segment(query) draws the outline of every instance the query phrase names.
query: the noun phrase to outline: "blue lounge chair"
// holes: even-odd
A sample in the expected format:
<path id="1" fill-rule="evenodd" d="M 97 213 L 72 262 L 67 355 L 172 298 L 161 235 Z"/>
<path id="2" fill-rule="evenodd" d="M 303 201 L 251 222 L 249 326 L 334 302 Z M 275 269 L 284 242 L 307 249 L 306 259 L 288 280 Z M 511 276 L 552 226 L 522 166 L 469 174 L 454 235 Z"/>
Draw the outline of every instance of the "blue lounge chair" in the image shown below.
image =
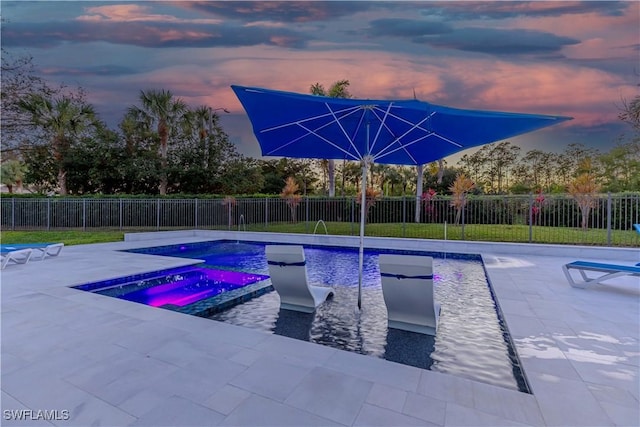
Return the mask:
<path id="1" fill-rule="evenodd" d="M 634 229 L 640 234 L 640 224 L 633 224 Z"/>
<path id="2" fill-rule="evenodd" d="M 0 268 L 3 269 L 11 262 L 18 264 L 26 264 L 30 259 L 32 255 L 32 249 L 28 248 L 18 249 L 10 249 L 0 248 Z"/>
<path id="3" fill-rule="evenodd" d="M 564 273 L 571 286 L 579 288 L 585 288 L 593 284 L 600 284 L 604 281 L 623 276 L 633 276 L 640 277 L 640 263 L 634 266 L 621 265 L 601 263 L 581 261 L 575 261 L 563 266 Z M 577 270 L 582 277 L 582 281 L 575 281 L 569 270 Z M 591 277 L 587 276 L 586 271 L 592 271 L 602 273 L 599 277 Z"/>
<path id="4" fill-rule="evenodd" d="M 5 252 L 15 251 L 23 249 L 30 249 L 35 252 L 36 250 L 38 255 L 33 258 L 41 261 L 47 256 L 54 257 L 59 255 L 61 251 L 64 246 L 64 243 L 31 243 L 27 244 L 0 244 L 0 251 Z"/>

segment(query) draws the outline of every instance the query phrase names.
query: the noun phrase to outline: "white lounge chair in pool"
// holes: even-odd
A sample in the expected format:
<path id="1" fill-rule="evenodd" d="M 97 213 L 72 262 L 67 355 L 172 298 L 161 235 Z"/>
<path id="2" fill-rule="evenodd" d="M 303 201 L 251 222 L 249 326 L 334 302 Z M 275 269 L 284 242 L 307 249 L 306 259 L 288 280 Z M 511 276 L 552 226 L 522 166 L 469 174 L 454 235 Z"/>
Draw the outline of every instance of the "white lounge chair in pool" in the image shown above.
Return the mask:
<path id="1" fill-rule="evenodd" d="M 42 260 L 46 257 L 54 257 L 59 255 L 61 251 L 64 246 L 64 243 L 30 243 L 26 244 L 2 244 L 1 247 L 3 251 L 9 250 L 30 249 L 37 253 L 32 254 L 34 260 Z"/>
<path id="2" fill-rule="evenodd" d="M 314 286 L 309 284 L 303 247 L 290 245 L 267 245 L 265 249 L 272 285 L 281 298 L 281 308 L 310 313 L 320 304 L 333 294 L 332 288 L 323 286 Z"/>
<path id="3" fill-rule="evenodd" d="M 30 259 L 32 255 L 32 249 L 29 248 L 23 249 L 7 250 L 3 248 L 0 252 L 0 266 L 2 270 L 11 262 L 18 264 L 26 264 Z"/>
<path id="4" fill-rule="evenodd" d="M 574 261 L 563 266 L 563 270 L 566 277 L 572 287 L 585 288 L 594 284 L 602 284 L 604 281 L 623 276 L 635 276 L 640 277 L 640 263 L 634 266 L 611 264 L 591 262 L 581 261 Z M 577 270 L 580 273 L 582 280 L 576 281 L 570 273 L 571 269 Z M 600 276 L 594 277 L 587 276 L 586 271 L 592 271 L 602 273 Z"/>
<path id="5" fill-rule="evenodd" d="M 380 254 L 379 258 L 383 295 L 388 314 L 388 326 L 392 328 L 410 331 L 430 335 L 436 335 L 440 310 L 440 305 L 435 302 L 433 284 L 433 258 L 422 256 L 400 255 Z"/>

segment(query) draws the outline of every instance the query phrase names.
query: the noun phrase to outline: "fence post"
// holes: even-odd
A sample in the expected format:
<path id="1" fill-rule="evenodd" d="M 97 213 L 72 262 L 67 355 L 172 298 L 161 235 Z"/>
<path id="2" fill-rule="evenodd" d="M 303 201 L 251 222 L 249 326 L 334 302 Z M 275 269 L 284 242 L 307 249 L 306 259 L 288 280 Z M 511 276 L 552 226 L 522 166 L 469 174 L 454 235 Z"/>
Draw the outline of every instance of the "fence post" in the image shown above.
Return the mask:
<path id="1" fill-rule="evenodd" d="M 119 200 L 119 229 L 122 230 L 123 226 L 123 201 L 121 197 Z"/>
<path id="2" fill-rule="evenodd" d="M 82 199 L 83 205 L 83 211 L 82 224 L 83 231 L 86 231 L 86 199 L 84 198 Z"/>
<path id="3" fill-rule="evenodd" d="M 406 198 L 403 194 L 403 210 L 402 217 L 403 231 L 402 236 L 405 237 L 406 237 Z"/>
<path id="4" fill-rule="evenodd" d="M 351 222 L 351 227 L 350 234 L 352 235 L 354 234 L 354 230 L 355 212 L 355 199 L 351 199 L 351 219 L 350 224 Z"/>
<path id="5" fill-rule="evenodd" d="M 50 229 L 50 225 L 51 221 L 50 214 L 51 209 L 50 208 L 50 203 L 51 199 L 49 198 L 47 198 L 47 228 L 48 232 Z"/>
<path id="6" fill-rule="evenodd" d="M 194 218 L 194 221 L 195 225 L 194 226 L 196 230 L 198 227 L 198 200 L 199 199 L 195 198 Z"/>
<path id="7" fill-rule="evenodd" d="M 607 245 L 610 246 L 612 245 L 612 199 L 611 194 L 609 191 L 607 194 Z"/>
<path id="8" fill-rule="evenodd" d="M 15 230 L 15 198 L 12 198 L 12 225 L 11 229 L 14 230 Z"/>
<path id="9" fill-rule="evenodd" d="M 309 196 L 305 197 L 305 231 L 308 235 L 309 232 Z"/>
<path id="10" fill-rule="evenodd" d="M 265 197 L 265 231 L 268 230 L 268 197 Z"/>
<path id="11" fill-rule="evenodd" d="M 160 200 L 158 197 L 157 202 L 157 231 L 159 231 L 160 227 Z"/>
<path id="12" fill-rule="evenodd" d="M 532 235 L 533 215 L 533 195 L 530 191 L 529 196 L 529 240 L 528 238 L 529 243 L 532 243 Z"/>
<path id="13" fill-rule="evenodd" d="M 465 240 L 465 221 L 466 201 L 466 195 L 464 194 L 462 195 L 463 199 L 462 209 L 461 216 L 461 240 Z"/>

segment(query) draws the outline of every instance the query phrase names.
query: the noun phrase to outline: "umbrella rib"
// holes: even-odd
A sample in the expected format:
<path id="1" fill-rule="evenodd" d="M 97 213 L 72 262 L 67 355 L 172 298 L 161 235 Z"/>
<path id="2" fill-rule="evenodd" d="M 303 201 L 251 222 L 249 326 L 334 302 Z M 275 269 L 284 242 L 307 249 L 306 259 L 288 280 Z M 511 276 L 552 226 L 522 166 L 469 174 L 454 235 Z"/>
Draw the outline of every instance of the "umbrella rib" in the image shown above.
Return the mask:
<path id="1" fill-rule="evenodd" d="M 268 152 L 264 155 L 278 155 L 274 153 L 312 134 L 319 137 L 316 132 L 332 124 L 332 122 L 327 123 L 317 128 L 313 131 L 302 125 L 303 122 L 329 116 L 331 114 L 324 114 L 322 115 L 307 119 L 293 122 L 266 129 L 260 130 L 261 133 L 279 129 L 285 127 L 296 125 L 307 131 L 307 133 L 284 144 L 279 146 Z M 338 113 L 347 112 L 339 118 L 341 119 L 348 116 L 358 111 L 358 108 L 341 109 Z M 325 140 L 326 142 L 335 147 L 348 154 L 348 153 L 336 145 Z"/>
<path id="2" fill-rule="evenodd" d="M 309 135 L 313 135 L 321 139 L 330 145 L 336 148 L 349 156 L 353 157 L 354 160 L 358 160 L 360 158 L 354 156 L 347 151 L 318 134 L 314 131 L 310 129 L 299 123 L 296 124 L 303 129 L 308 132 L 306 134 L 299 137 L 286 143 L 281 145 L 266 153 L 264 155 L 268 156 L 273 155 L 278 155 L 276 152 L 290 145 L 295 143 Z"/>
<path id="3" fill-rule="evenodd" d="M 341 151 L 345 154 L 350 157 L 354 160 L 359 160 L 359 157 L 357 157 L 350 153 L 349 152 L 338 145 L 330 141 L 324 137 L 318 134 L 314 131 L 308 128 L 301 124 L 297 124 L 309 133 L 307 134 L 311 134 L 324 141 L 328 144 Z M 280 147 L 283 147 L 292 143 L 296 141 L 290 141 L 292 142 Z"/>
<path id="4" fill-rule="evenodd" d="M 370 153 L 373 149 L 377 141 L 381 131 L 384 126 L 391 134 L 391 132 L 389 128 L 388 128 L 386 124 L 386 120 L 390 112 L 391 108 L 393 105 L 392 101 L 387 107 L 383 118 L 381 120 L 375 112 L 372 113 L 380 120 L 380 125 L 371 145 L 371 147 L 368 147 Z M 375 107 L 378 108 L 380 107 Z"/>
<path id="5" fill-rule="evenodd" d="M 354 133 L 350 140 L 354 141 L 356 138 L 357 134 L 361 127 L 362 123 L 364 119 L 364 114 L 361 114 L 359 119 L 358 124 L 354 130 Z M 343 117 L 345 117 L 344 115 Z"/>
<path id="6" fill-rule="evenodd" d="M 419 123 L 417 125 L 411 122 L 400 116 L 394 114 L 390 114 L 391 116 L 392 117 L 402 122 L 410 125 L 414 127 L 411 129 L 417 129 L 421 130 L 425 132 L 430 132 L 431 134 L 432 130 L 426 129 L 420 126 L 418 126 L 426 120 L 423 120 Z M 430 118 L 436 114 L 435 110 L 429 114 L 426 119 Z M 392 132 L 389 129 L 390 133 Z"/>
<path id="7" fill-rule="evenodd" d="M 457 146 L 455 147 L 463 148 L 464 146 L 454 141 L 439 134 L 435 132 L 432 132 L 432 134 L 441 139 L 451 144 Z"/>
<path id="8" fill-rule="evenodd" d="M 295 125 L 309 121 L 315 120 L 333 115 L 329 113 L 326 113 L 315 116 L 282 124 L 268 128 L 260 130 L 260 133 L 268 132 L 290 126 Z M 346 108 L 336 112 L 339 113 L 348 112 L 342 116 L 341 115 L 341 119 L 345 117 L 358 111 L 359 106 L 352 107 Z"/>
<path id="9" fill-rule="evenodd" d="M 394 149 L 386 152 L 383 150 L 374 157 L 374 161 L 382 157 L 387 156 L 396 152 L 400 150 L 405 150 L 406 154 L 410 157 L 414 164 L 418 164 L 416 160 L 406 149 L 407 147 L 416 143 L 435 134 L 431 133 L 429 133 L 431 134 L 421 136 L 421 137 Z"/>
<path id="10" fill-rule="evenodd" d="M 402 120 L 404 121 L 412 126 L 412 127 L 403 134 L 395 138 L 395 140 L 382 149 L 375 157 L 376 158 L 395 152 L 401 149 L 406 149 L 406 147 L 433 134 L 433 132 L 425 129 L 420 126 L 423 123 L 431 117 L 432 117 L 434 113 L 432 113 L 426 117 L 419 122 L 415 124 L 408 121 Z M 415 140 L 408 144 L 403 144 L 399 142 L 401 138 L 413 131 L 413 130 L 417 128 L 421 130 L 428 134 L 417 140 Z M 391 149 L 391 146 L 397 142 L 401 144 L 400 147 L 393 150 L 389 153 L 386 152 Z M 393 132 L 385 125 L 388 131 L 393 135 Z M 413 159 L 409 152 L 405 150 L 408 155 Z M 374 112 L 377 118 L 379 116 Z M 393 117 L 400 118 L 393 115 Z"/>
<path id="11" fill-rule="evenodd" d="M 351 146 L 356 152 L 358 156 L 358 158 L 362 158 L 361 154 L 358 149 L 355 145 L 342 125 L 342 124 L 328 104 L 329 103 L 325 103 L 325 105 L 334 119 L 334 120 L 341 130 Z M 346 116 L 342 116 L 341 119 L 345 117 Z M 335 144 L 329 143 L 333 146 Z"/>

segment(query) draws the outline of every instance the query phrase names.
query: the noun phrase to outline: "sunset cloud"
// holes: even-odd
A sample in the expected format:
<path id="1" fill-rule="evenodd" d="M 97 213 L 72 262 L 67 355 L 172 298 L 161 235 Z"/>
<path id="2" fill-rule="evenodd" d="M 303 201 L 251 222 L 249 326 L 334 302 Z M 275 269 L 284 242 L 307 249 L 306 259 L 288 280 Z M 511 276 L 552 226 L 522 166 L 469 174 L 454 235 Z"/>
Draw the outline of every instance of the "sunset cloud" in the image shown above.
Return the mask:
<path id="1" fill-rule="evenodd" d="M 11 46 L 54 47 L 64 42 L 85 43 L 99 41 L 124 45 L 150 47 L 220 47 L 270 44 L 283 47 L 303 47 L 310 38 L 310 36 L 284 28 L 261 27 L 257 26 L 247 27 L 232 26 L 224 24 L 209 25 L 161 22 L 150 23 L 137 21 L 125 22 L 105 22 L 74 21 L 67 23 L 56 22 L 44 24 L 12 24 L 2 31 L 2 45 Z"/>
<path id="2" fill-rule="evenodd" d="M 154 14 L 150 6 L 131 4 L 121 4 L 119 5 L 113 5 L 89 7 L 85 8 L 85 14 L 77 17 L 76 21 L 97 22 L 164 22 L 181 23 L 204 24 L 218 24 L 223 21 L 216 19 L 181 19 L 171 15 Z"/>
<path id="3" fill-rule="evenodd" d="M 475 28 L 469 27 L 438 35 L 437 37 L 423 36 L 413 39 L 414 42 L 428 44 L 435 47 L 453 49 L 497 55 L 521 55 L 547 53 L 560 51 L 566 45 L 578 44 L 579 40 L 566 37 L 561 37 L 550 33 L 528 30 L 509 30 L 489 28 Z"/>
<path id="4" fill-rule="evenodd" d="M 453 31 L 452 27 L 445 23 L 435 21 L 393 18 L 384 18 L 382 19 L 374 20 L 370 22 L 370 27 L 367 31 L 368 34 L 374 36 L 386 36 L 405 37 L 412 38 L 422 36 L 446 33 Z"/>
<path id="5" fill-rule="evenodd" d="M 194 107 L 202 104 L 232 110 L 223 121 L 231 140 L 253 153 L 257 147 L 244 111 L 229 86 L 235 84 L 307 93 L 311 84 L 318 82 L 327 86 L 340 79 L 349 79 L 351 93 L 358 98 L 401 99 L 413 98 L 453 107 L 573 116 L 575 120 L 525 138 L 544 138 L 547 145 L 578 141 L 596 145 L 610 143 L 620 134 L 619 107 L 622 99 L 630 99 L 638 94 L 640 2 L 493 1 L 489 2 L 260 1 L 84 2 L 44 2 L 3 1 L 2 48 L 11 53 L 32 55 L 41 75 L 54 82 L 81 86 L 109 124 L 115 128 L 127 108 L 136 102 L 141 89 L 168 89 Z"/>

